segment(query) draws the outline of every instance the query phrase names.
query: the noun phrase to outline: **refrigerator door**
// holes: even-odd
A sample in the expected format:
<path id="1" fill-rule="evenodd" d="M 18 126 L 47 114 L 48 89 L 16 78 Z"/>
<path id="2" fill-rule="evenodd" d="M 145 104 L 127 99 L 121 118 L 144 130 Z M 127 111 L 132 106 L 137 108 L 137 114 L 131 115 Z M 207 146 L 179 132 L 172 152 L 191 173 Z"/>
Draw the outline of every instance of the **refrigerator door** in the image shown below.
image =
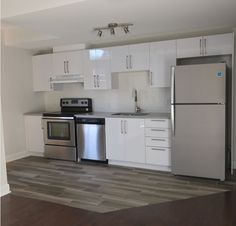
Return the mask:
<path id="1" fill-rule="evenodd" d="M 218 63 L 216 64 L 205 64 L 193 65 L 175 66 L 174 85 L 174 97 L 175 103 L 225 103 L 225 97 L 226 75 L 226 67 L 225 63 Z"/>
<path id="2" fill-rule="evenodd" d="M 175 105 L 175 123 L 173 141 L 172 164 L 172 172 L 178 175 L 182 175 L 212 178 L 224 180 L 225 176 L 225 105 Z"/>

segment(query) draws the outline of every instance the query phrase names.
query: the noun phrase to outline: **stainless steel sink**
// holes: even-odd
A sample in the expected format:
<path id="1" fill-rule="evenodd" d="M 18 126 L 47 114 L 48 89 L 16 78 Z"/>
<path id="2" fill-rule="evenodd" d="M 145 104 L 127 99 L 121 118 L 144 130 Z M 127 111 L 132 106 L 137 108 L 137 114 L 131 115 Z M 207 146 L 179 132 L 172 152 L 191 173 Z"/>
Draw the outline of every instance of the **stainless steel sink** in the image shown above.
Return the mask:
<path id="1" fill-rule="evenodd" d="M 126 112 L 118 112 L 120 113 L 115 113 L 111 115 L 124 116 L 145 116 L 150 114 L 148 113 L 134 113 L 130 112 L 132 113 Z"/>

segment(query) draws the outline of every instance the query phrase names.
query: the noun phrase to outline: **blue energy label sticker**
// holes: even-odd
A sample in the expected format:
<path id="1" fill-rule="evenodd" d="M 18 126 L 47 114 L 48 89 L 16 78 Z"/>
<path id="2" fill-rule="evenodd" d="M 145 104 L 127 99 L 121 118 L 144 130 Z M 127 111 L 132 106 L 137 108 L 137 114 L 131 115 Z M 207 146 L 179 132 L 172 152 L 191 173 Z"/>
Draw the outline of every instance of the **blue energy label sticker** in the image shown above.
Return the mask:
<path id="1" fill-rule="evenodd" d="M 216 74 L 217 77 L 223 77 L 224 76 L 224 72 L 220 71 L 219 70 Z"/>

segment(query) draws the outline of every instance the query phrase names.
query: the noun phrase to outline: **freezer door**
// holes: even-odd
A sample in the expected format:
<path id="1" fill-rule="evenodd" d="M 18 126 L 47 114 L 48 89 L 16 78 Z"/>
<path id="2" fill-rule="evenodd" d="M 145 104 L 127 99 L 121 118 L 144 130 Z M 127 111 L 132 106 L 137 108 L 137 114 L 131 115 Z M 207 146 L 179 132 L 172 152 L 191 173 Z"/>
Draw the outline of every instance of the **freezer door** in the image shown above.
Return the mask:
<path id="1" fill-rule="evenodd" d="M 179 66 L 175 67 L 174 89 L 175 103 L 225 103 L 225 97 L 226 75 L 226 67 L 225 63 L 220 63 L 216 64 L 209 64 L 189 65 Z"/>
<path id="2" fill-rule="evenodd" d="M 172 166 L 172 171 L 174 174 L 219 179 L 224 180 L 225 176 L 225 105 L 177 105 L 175 108 L 175 127 L 173 139 Z"/>

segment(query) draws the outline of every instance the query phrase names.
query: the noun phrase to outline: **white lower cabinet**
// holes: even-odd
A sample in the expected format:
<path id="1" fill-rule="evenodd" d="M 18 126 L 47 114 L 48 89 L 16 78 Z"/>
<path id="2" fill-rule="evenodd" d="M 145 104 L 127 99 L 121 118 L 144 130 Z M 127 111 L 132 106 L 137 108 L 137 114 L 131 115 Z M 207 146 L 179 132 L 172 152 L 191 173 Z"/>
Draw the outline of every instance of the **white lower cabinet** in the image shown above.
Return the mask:
<path id="1" fill-rule="evenodd" d="M 37 155 L 43 155 L 44 151 L 44 147 L 43 132 L 41 122 L 42 116 L 40 115 L 26 115 L 24 116 L 25 122 L 25 128 L 26 140 L 27 152 L 34 153 Z"/>
<path id="2" fill-rule="evenodd" d="M 106 147 L 107 157 L 109 160 L 120 161 L 130 162 L 137 163 L 145 163 L 145 151 L 144 128 L 144 119 L 128 118 L 106 118 Z"/>
<path id="3" fill-rule="evenodd" d="M 111 164 L 135 167 L 158 170 L 170 171 L 171 161 L 171 143 L 170 120 L 168 119 L 157 119 L 159 118 L 151 119 L 129 118 L 106 118 L 106 144 L 107 158 Z"/>

